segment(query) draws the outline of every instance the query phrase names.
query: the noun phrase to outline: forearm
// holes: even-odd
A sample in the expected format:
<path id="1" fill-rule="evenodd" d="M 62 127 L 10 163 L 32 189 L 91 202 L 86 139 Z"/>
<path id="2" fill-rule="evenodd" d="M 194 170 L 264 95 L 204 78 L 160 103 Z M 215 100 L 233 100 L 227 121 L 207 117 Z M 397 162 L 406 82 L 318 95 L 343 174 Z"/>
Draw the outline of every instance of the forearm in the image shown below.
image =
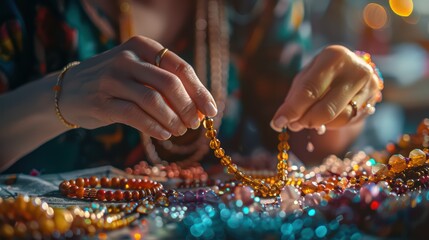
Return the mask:
<path id="1" fill-rule="evenodd" d="M 308 166 L 320 164 L 323 160 L 323 159 L 329 155 L 334 154 L 341 157 L 356 138 L 361 132 L 364 125 L 364 120 L 360 120 L 352 124 L 333 130 L 327 130 L 325 134 L 319 136 L 314 129 L 308 129 L 295 133 L 291 133 L 291 147 L 294 153 Z M 305 148 L 310 140 L 314 146 L 314 151 L 310 152 Z"/>
<path id="2" fill-rule="evenodd" d="M 1 113 L 0 124 L 0 171 L 3 171 L 16 161 L 42 144 L 67 130 L 63 124 L 57 119 L 54 108 L 53 92 L 52 88 L 55 84 L 57 73 L 47 76 L 41 80 L 35 81 L 20 88 L 0 96 L 0 109 Z"/>

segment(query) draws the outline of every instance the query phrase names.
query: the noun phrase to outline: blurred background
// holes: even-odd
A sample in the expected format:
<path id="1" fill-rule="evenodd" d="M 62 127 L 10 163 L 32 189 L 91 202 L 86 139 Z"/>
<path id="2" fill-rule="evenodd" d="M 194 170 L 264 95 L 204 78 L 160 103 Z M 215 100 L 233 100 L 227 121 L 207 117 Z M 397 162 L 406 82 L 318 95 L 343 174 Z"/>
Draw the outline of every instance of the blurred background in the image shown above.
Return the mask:
<path id="1" fill-rule="evenodd" d="M 413 133 L 421 120 L 429 115 L 429 0 L 382 0 L 378 1 L 354 0 L 304 0 L 307 21 L 301 29 L 304 35 L 311 32 L 312 36 L 309 45 L 313 54 L 328 44 L 338 43 L 353 49 L 365 51 L 371 54 L 374 61 L 382 73 L 385 81 L 385 88 L 383 92 L 383 102 L 378 104 L 376 113 L 369 117 L 365 131 L 361 138 L 357 141 L 354 147 L 358 149 L 369 146 L 379 149 L 389 142 L 397 139 L 401 133 Z"/>

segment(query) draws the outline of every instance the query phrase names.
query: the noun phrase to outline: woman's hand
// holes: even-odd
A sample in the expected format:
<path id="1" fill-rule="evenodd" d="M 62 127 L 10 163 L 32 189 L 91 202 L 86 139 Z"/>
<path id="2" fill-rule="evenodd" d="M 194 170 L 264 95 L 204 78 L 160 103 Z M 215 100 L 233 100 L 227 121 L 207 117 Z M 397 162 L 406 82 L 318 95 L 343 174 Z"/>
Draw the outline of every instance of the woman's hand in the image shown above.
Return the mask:
<path id="1" fill-rule="evenodd" d="M 293 131 L 299 131 L 305 128 L 317 128 L 324 124 L 327 128 L 339 128 L 353 122 L 357 122 L 363 115 L 362 113 L 355 118 L 356 113 L 352 106 L 351 102 L 355 102 L 358 109 L 362 106 L 369 104 L 374 105 L 379 94 L 378 83 L 378 77 L 371 66 L 358 56 L 346 48 L 341 46 L 329 46 L 314 58 L 312 62 L 299 73 L 295 78 L 286 98 L 275 114 L 271 124 L 272 128 L 278 131 L 283 127 L 287 127 Z"/>
<path id="2" fill-rule="evenodd" d="M 154 65 L 157 55 L 163 48 L 160 44 L 153 40 L 141 36 L 133 38 L 121 45 L 111 50 L 96 56 L 67 71 L 64 78 L 60 102 L 60 108 L 65 119 L 82 127 L 91 129 L 114 123 L 122 123 L 133 127 L 148 135 L 160 139 L 167 139 L 172 135 L 178 136 L 184 134 L 188 128 L 197 128 L 200 122 L 198 111 L 209 116 L 213 116 L 217 114 L 216 104 L 212 96 L 199 80 L 192 67 L 174 53 L 167 51 L 161 60 L 159 68 Z"/>

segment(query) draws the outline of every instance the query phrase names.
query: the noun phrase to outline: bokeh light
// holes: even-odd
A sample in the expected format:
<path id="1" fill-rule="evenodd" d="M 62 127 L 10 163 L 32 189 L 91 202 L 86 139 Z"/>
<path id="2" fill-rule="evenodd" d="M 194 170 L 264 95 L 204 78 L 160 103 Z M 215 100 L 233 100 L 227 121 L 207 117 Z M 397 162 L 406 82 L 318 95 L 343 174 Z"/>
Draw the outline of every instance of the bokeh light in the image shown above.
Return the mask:
<path id="1" fill-rule="evenodd" d="M 370 3 L 365 6 L 363 13 L 363 17 L 364 21 L 370 28 L 375 29 L 379 29 L 383 28 L 386 24 L 387 20 L 387 13 L 384 7 L 378 4 L 374 3 Z"/>
<path id="2" fill-rule="evenodd" d="M 413 11 L 413 9 L 414 5 L 412 0 L 389 0 L 389 4 L 393 12 L 398 15 L 401 16 L 405 17 L 410 16 Z"/>

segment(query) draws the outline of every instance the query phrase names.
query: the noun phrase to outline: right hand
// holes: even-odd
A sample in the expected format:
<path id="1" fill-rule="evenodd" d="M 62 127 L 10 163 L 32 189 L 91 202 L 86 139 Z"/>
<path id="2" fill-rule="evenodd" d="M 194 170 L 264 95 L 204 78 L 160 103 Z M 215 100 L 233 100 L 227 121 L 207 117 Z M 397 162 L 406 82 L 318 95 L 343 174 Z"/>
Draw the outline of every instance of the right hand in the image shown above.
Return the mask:
<path id="1" fill-rule="evenodd" d="M 115 123 L 122 123 L 133 127 L 155 138 L 165 140 L 172 135 L 177 136 L 183 135 L 188 128 L 197 128 L 200 122 L 198 111 L 207 116 L 213 116 L 217 114 L 216 104 L 212 96 L 200 81 L 191 66 L 171 51 L 166 52 L 158 68 L 154 64 L 156 56 L 163 47 L 158 42 L 141 36 L 137 36 L 112 49 L 85 61 L 67 71 L 64 77 L 62 91 L 60 99 L 60 108 L 65 118 L 71 122 L 79 125 L 84 128 L 91 129 Z"/>

